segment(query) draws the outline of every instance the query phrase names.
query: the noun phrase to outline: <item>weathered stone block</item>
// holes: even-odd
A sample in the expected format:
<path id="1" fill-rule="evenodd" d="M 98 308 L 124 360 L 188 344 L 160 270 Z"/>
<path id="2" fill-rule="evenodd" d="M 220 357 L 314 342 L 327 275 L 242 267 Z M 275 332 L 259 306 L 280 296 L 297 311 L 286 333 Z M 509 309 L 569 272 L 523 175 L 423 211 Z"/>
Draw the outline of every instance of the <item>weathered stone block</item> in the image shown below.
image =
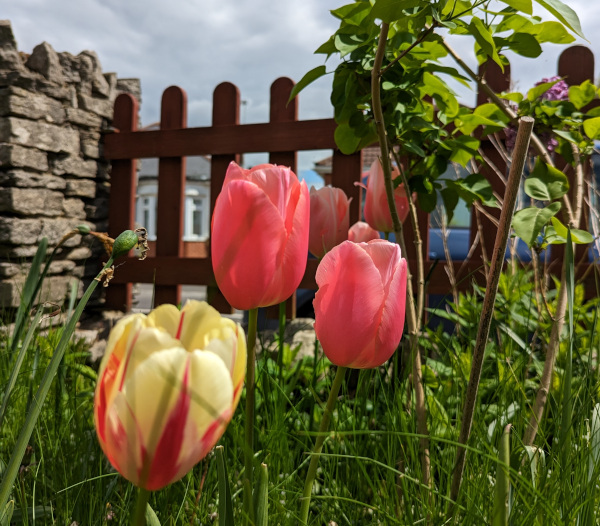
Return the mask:
<path id="1" fill-rule="evenodd" d="M 7 172 L 0 172 L 0 187 L 8 187 L 12 186 L 26 188 L 46 188 L 52 190 L 63 190 L 67 188 L 67 183 L 64 178 L 48 174 L 42 174 L 20 170 L 11 170 Z"/>
<path id="2" fill-rule="evenodd" d="M 110 86 L 103 74 L 100 62 L 97 54 L 93 51 L 86 50 L 82 52 L 77 56 L 80 58 L 80 74 L 82 78 L 85 76 L 90 79 L 92 93 L 108 98 L 110 91 Z M 83 72 L 85 68 L 85 73 Z"/>
<path id="3" fill-rule="evenodd" d="M 0 194 L 0 212 L 22 215 L 23 216 L 36 216 L 40 215 L 52 217 L 63 213 L 63 203 L 65 200 L 62 193 L 43 188 L 24 188 L 13 187 L 5 188 Z"/>
<path id="4" fill-rule="evenodd" d="M 42 172 L 47 172 L 49 168 L 46 153 L 33 148 L 27 148 L 22 146 L 11 144 L 0 144 L 0 164 L 4 167 L 29 168 Z"/>
<path id="5" fill-rule="evenodd" d="M 98 169 L 97 164 L 94 160 L 86 160 L 78 156 L 68 156 L 68 157 L 56 159 L 52 163 L 52 172 L 56 175 L 65 175 L 63 174 L 87 178 L 95 178 Z"/>
<path id="6" fill-rule="evenodd" d="M 32 53 L 27 60 L 25 64 L 28 68 L 41 74 L 48 80 L 57 84 L 63 84 L 65 80 L 62 71 L 62 67 L 59 61 L 58 55 L 51 45 L 46 42 L 42 42 L 33 49 Z"/>
<path id="7" fill-rule="evenodd" d="M 62 304 L 70 288 L 70 283 L 74 278 L 70 276 L 49 276 L 44 280 L 41 291 L 40 296 L 41 301 Z M 17 307 L 20 303 L 25 277 L 18 279 L 14 279 L 0 283 L 0 306 L 5 308 L 12 307 Z M 83 284 L 79 282 L 78 296 L 83 291 Z"/>
<path id="8" fill-rule="evenodd" d="M 11 25 L 9 20 L 0 20 L 0 69 L 12 70 L 24 68 L 19 55 L 17 45 L 12 30 Z"/>
<path id="9" fill-rule="evenodd" d="M 42 228 L 39 237 L 40 241 L 42 237 L 47 237 L 50 246 L 55 246 L 63 236 L 72 230 L 78 225 L 86 222 L 72 218 L 49 218 L 42 220 Z M 81 242 L 81 235 L 78 234 L 65 241 L 64 246 L 69 247 L 78 246 Z"/>
<path id="10" fill-rule="evenodd" d="M 81 152 L 83 156 L 94 159 L 98 159 L 102 154 L 100 140 L 100 134 L 94 135 L 94 134 L 84 137 L 82 133 L 81 142 Z"/>
<path id="11" fill-rule="evenodd" d="M 108 216 L 109 199 L 106 197 L 96 199 L 90 204 L 86 205 L 85 210 L 86 210 L 87 218 L 95 221 L 107 218 Z"/>
<path id="12" fill-rule="evenodd" d="M 84 204 L 82 200 L 77 198 L 68 198 L 63 200 L 63 205 L 64 215 L 67 217 L 79 219 L 86 219 L 86 214 L 84 208 Z"/>
<path id="13" fill-rule="evenodd" d="M 4 243 L 14 245 L 31 245 L 37 243 L 40 238 L 42 230 L 43 223 L 41 219 L 27 219 L 11 217 L 4 217 L 0 216 L 0 243 Z"/>
<path id="14" fill-rule="evenodd" d="M 68 121 L 74 124 L 87 128 L 95 128 L 100 129 L 102 122 L 102 118 L 94 113 L 80 109 L 74 108 L 66 108 L 66 117 Z"/>
<path id="15" fill-rule="evenodd" d="M 70 196 L 77 196 L 90 198 L 94 198 L 96 195 L 96 184 L 93 180 L 83 179 L 78 179 L 74 180 L 66 180 L 66 188 L 65 195 Z"/>
<path id="16" fill-rule="evenodd" d="M 79 150 L 79 133 L 73 129 L 53 124 L 13 117 L 4 117 L 0 119 L 0 142 L 15 143 L 23 146 L 32 147 L 47 151 L 54 152 L 77 153 Z"/>
<path id="17" fill-rule="evenodd" d="M 60 124 L 65 121 L 65 113 L 62 103 L 52 98 L 16 87 L 11 87 L 0 90 L 0 115 L 3 116 L 7 115 L 27 118 L 35 120 L 40 119 L 44 119 L 49 122 Z"/>
<path id="18" fill-rule="evenodd" d="M 4 278 L 8 278 L 16 275 L 22 272 L 21 266 L 14 263 L 0 262 L 0 277 Z"/>
<path id="19" fill-rule="evenodd" d="M 86 95 L 80 93 L 78 96 L 79 107 L 108 119 L 112 119 L 113 113 L 113 105 L 111 101 L 106 99 L 99 99 Z"/>
<path id="20" fill-rule="evenodd" d="M 76 248 L 70 252 L 66 255 L 66 259 L 76 261 L 84 260 L 90 258 L 92 255 L 92 250 L 88 247 L 82 246 Z"/>

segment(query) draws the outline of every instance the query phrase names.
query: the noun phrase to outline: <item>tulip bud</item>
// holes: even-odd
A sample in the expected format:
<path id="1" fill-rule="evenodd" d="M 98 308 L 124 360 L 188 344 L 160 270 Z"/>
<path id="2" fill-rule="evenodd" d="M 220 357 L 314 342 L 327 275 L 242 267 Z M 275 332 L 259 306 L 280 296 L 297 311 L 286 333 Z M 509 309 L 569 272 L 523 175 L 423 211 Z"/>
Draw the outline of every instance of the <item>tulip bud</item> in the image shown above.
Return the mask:
<path id="1" fill-rule="evenodd" d="M 259 165 L 247 171 L 232 162 L 228 168 L 221 192 L 217 198 L 211 225 L 211 258 L 217 285 L 229 303 L 237 309 L 244 310 L 277 304 L 289 298 L 299 285 L 306 268 L 308 247 L 310 203 L 308 189 L 304 181 L 300 182 L 297 177 L 289 168 L 269 164 Z"/>
<path id="2" fill-rule="evenodd" d="M 317 190 L 312 186 L 310 190 L 310 217 L 309 250 L 315 257 L 320 258 L 335 246 L 348 239 L 349 212 L 350 201 L 342 189 L 326 186 Z"/>
<path id="3" fill-rule="evenodd" d="M 320 263 L 315 277 L 319 288 L 314 299 L 315 321 L 315 331 L 325 354 L 335 365 L 354 368 L 370 368 L 379 366 L 389 359 L 399 344 L 403 331 L 405 312 L 407 276 L 407 262 L 401 256 L 400 248 L 395 244 L 382 240 L 374 240 L 367 243 L 344 242 L 327 253 Z"/>
<path id="4" fill-rule="evenodd" d="M 111 258 L 116 259 L 119 257 L 124 256 L 132 249 L 138 244 L 138 236 L 134 231 L 130 230 L 125 230 L 116 238 L 113 245 L 112 254 Z"/>

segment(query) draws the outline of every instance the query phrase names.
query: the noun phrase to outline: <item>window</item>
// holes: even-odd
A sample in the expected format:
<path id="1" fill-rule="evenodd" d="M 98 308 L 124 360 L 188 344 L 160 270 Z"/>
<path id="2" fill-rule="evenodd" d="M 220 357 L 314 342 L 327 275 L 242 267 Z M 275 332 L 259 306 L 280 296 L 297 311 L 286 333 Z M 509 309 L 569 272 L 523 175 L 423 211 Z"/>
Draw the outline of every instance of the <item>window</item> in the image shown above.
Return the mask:
<path id="1" fill-rule="evenodd" d="M 143 195 L 138 197 L 136 211 L 136 222 L 147 230 L 149 240 L 156 240 L 156 196 L 152 195 Z"/>
<path id="2" fill-rule="evenodd" d="M 208 214 L 209 202 L 207 196 L 203 195 L 187 195 L 185 205 L 184 240 L 191 241 L 202 241 L 207 239 L 209 235 L 209 227 Z M 193 192 L 197 194 L 199 192 Z"/>

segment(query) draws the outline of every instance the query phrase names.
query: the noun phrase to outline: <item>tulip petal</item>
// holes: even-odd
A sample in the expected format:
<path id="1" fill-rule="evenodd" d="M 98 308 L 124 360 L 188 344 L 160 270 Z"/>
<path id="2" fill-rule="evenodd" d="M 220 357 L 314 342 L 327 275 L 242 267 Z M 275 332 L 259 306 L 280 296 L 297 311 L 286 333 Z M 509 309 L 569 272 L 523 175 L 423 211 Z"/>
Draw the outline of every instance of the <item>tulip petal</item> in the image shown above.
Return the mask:
<path id="1" fill-rule="evenodd" d="M 211 243 L 213 269 L 219 287 L 231 305 L 239 309 L 248 309 L 263 305 L 262 300 L 272 281 L 276 270 L 284 264 L 282 248 L 286 241 L 286 237 L 283 220 L 277 209 L 262 190 L 251 182 L 235 180 L 224 186 L 216 202 L 212 226 Z"/>
<path id="2" fill-rule="evenodd" d="M 109 410 L 110 431 L 107 435 L 107 455 L 123 475 L 136 484 L 151 490 L 158 489 L 180 478 L 207 452 L 203 436 L 210 431 L 215 421 L 220 421 L 222 430 L 227 422 L 222 415 L 230 416 L 233 397 L 233 388 L 229 372 L 220 358 L 212 353 L 200 351 L 188 352 L 181 348 L 173 348 L 154 353 L 137 368 L 134 375 L 127 380 Z M 127 437 L 127 443 L 123 444 L 123 436 Z"/>
<path id="3" fill-rule="evenodd" d="M 173 338 L 179 339 L 178 334 L 181 314 L 179 310 L 176 306 L 169 304 L 163 304 L 152 310 L 148 315 L 148 323 L 154 326 L 163 328 Z"/>
<path id="4" fill-rule="evenodd" d="M 316 279 L 319 289 L 314 299 L 315 314 L 315 331 L 328 358 L 334 363 L 341 366 L 361 367 L 361 353 L 366 352 L 369 356 L 374 352 L 373 347 L 378 328 L 380 309 L 384 296 L 380 275 L 366 251 L 361 245 L 346 241 L 324 256 L 317 270 Z M 347 327 L 356 328 L 350 332 Z"/>

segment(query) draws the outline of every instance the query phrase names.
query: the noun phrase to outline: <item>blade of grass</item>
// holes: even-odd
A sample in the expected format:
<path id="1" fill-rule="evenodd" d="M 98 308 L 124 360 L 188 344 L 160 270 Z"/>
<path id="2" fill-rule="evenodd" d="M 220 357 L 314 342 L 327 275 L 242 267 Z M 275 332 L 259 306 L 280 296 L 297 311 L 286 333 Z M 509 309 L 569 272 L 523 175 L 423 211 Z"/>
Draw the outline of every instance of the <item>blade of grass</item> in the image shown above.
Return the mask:
<path id="1" fill-rule="evenodd" d="M 48 242 L 48 238 L 43 238 L 40 243 L 31 264 L 23 289 L 23 294 L 15 318 L 15 324 L 12 337 L 11 348 L 11 356 L 15 351 L 21 336 L 26 314 L 31 310 L 31 306 L 40 287 L 44 276 L 40 277 L 40 267 L 47 253 Z"/>
<path id="2" fill-rule="evenodd" d="M 510 432 L 512 425 L 508 424 L 504 429 L 501 437 L 499 451 L 496 476 L 494 506 L 493 511 L 492 526 L 508 526 L 510 481 L 509 476 L 510 454 Z"/>
<path id="3" fill-rule="evenodd" d="M 43 308 L 39 308 L 36 313 L 23 342 L 15 363 L 12 368 L 8 382 L 5 390 L 0 409 L 0 430 L 1 428 L 10 396 L 15 384 L 27 351 L 41 319 L 43 312 Z"/>
<path id="4" fill-rule="evenodd" d="M 6 506 L 24 454 L 42 407 L 64 354 L 65 350 L 74 331 L 77 323 L 89 299 L 102 278 L 105 270 L 113 265 L 113 258 L 111 257 L 96 278 L 91 282 L 79 303 L 73 315 L 70 319 L 54 352 L 31 404 L 24 424 L 21 430 L 0 485 L 0 510 Z"/>

